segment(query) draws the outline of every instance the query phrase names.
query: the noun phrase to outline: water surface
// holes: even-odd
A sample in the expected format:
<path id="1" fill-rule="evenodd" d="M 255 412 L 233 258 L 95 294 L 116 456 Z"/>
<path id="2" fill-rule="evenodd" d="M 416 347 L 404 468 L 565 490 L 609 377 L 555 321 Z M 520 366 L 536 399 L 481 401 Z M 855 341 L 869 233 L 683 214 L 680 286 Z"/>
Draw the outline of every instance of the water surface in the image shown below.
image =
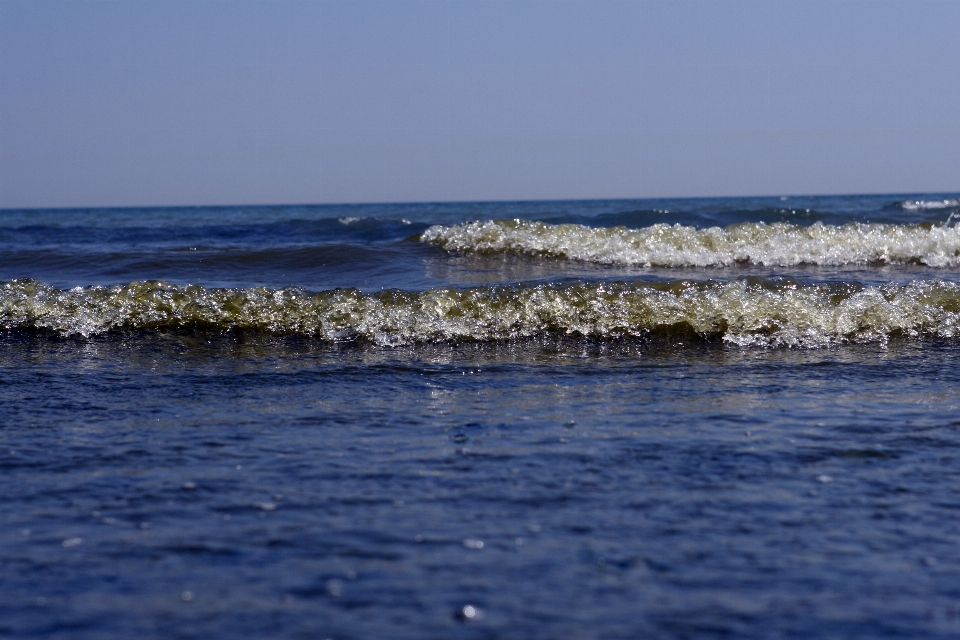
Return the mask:
<path id="1" fill-rule="evenodd" d="M 0 631 L 8 637 L 481 638 L 957 637 L 960 620 L 960 342 L 956 194 L 906 194 L 893 196 L 0 212 L 0 523 Z"/>

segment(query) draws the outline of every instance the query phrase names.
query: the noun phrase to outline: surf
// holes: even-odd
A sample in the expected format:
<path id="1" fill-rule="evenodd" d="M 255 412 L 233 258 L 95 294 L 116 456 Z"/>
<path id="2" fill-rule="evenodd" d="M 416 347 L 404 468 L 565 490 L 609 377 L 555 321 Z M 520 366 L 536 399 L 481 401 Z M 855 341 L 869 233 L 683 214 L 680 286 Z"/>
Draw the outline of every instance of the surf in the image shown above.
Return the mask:
<path id="1" fill-rule="evenodd" d="M 698 228 L 686 225 L 661 223 L 638 229 L 623 227 L 601 228 L 575 224 L 554 224 L 516 219 L 477 221 L 448 226 L 433 225 L 420 234 L 419 240 L 451 252 L 508 253 L 542 256 L 613 265 L 656 267 L 724 267 L 740 263 L 774 267 L 787 267 L 803 265 L 836 266 L 859 264 L 920 264 L 937 269 L 960 266 L 960 225 L 911 225 L 855 222 L 837 226 L 818 222 L 808 226 L 785 223 L 742 223 L 724 227 Z"/>
<path id="2" fill-rule="evenodd" d="M 354 288 L 312 292 L 296 287 L 224 289 L 143 280 L 125 285 L 58 290 L 35 280 L 14 280 L 0 284 L 0 327 L 8 331 L 39 331 L 62 337 L 88 337 L 122 331 L 240 331 L 308 336 L 326 342 L 355 342 L 383 346 L 456 341 L 501 341 L 556 335 L 606 340 L 675 334 L 745 346 L 818 348 L 841 343 L 883 342 L 894 336 L 954 338 L 960 336 L 960 284 L 938 280 L 915 281 L 904 285 L 865 286 L 858 283 L 807 284 L 797 280 L 750 277 L 726 281 L 614 282 L 437 288 L 419 292 L 398 290 L 364 293 Z"/>

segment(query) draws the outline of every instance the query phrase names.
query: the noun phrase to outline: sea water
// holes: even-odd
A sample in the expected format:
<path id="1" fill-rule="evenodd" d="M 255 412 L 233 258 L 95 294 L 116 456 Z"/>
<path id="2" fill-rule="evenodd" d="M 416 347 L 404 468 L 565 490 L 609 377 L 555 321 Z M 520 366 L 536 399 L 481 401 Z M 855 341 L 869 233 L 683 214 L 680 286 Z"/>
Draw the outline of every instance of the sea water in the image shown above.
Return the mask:
<path id="1" fill-rule="evenodd" d="M 0 211 L 0 635 L 21 638 L 481 638 L 956 637 L 960 630 L 960 200 L 956 193 L 877 196 L 260 207 Z"/>

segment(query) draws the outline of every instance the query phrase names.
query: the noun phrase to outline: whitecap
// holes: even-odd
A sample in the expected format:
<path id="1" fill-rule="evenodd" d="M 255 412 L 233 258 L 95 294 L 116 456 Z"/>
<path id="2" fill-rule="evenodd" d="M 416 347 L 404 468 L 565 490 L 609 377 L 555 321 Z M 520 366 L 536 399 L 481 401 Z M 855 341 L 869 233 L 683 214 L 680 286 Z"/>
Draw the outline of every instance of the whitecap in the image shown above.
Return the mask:
<path id="1" fill-rule="evenodd" d="M 795 282 L 739 279 L 726 282 L 633 282 L 434 289 L 420 292 L 390 291 L 367 294 L 352 289 L 312 293 L 299 289 L 209 289 L 196 285 L 175 285 L 154 281 L 62 291 L 32 280 L 16 280 L 0 284 L 0 327 L 10 330 L 49 331 L 62 336 L 89 336 L 124 330 L 151 331 L 181 330 L 246 331 L 310 336 L 325 342 L 359 341 L 384 347 L 430 342 L 515 340 L 553 335 L 597 339 L 614 339 L 675 334 L 722 340 L 738 346 L 819 347 L 848 342 L 885 341 L 894 336 L 960 338 L 960 284 L 938 280 L 917 281 L 866 288 L 855 283 L 807 285 Z"/>
<path id="2" fill-rule="evenodd" d="M 943 199 L 945 200 L 931 201 L 914 200 L 912 201 L 905 201 L 900 204 L 902 208 L 909 211 L 934 210 L 953 208 L 960 208 L 960 199 Z"/>
<path id="3" fill-rule="evenodd" d="M 960 225 L 906 225 L 871 223 L 851 223 L 840 226 L 817 223 L 807 226 L 784 223 L 743 223 L 724 228 L 712 227 L 703 229 L 677 224 L 658 224 L 638 229 L 622 227 L 597 228 L 574 224 L 557 225 L 525 220 L 494 220 L 472 222 L 450 226 L 432 226 L 420 235 L 420 240 L 450 251 L 477 252 L 504 252 L 547 256 L 594 263 L 636 266 L 677 267 L 723 267 L 738 263 L 783 267 L 807 264 L 827 266 L 880 263 L 919 263 L 936 268 L 960 266 Z"/>

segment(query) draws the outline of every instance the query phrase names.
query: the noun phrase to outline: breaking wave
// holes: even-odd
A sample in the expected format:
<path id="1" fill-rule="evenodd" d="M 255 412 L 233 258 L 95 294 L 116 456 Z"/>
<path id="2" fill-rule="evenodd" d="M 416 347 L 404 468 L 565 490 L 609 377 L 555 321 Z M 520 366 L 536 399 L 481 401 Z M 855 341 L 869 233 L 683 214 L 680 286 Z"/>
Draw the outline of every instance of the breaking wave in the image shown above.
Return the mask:
<path id="1" fill-rule="evenodd" d="M 917 263 L 939 268 L 960 266 L 960 225 L 906 225 L 871 223 L 852 223 L 836 226 L 819 223 L 803 226 L 786 223 L 742 223 L 723 228 L 715 227 L 700 229 L 692 226 L 660 224 L 638 229 L 621 227 L 597 228 L 574 224 L 555 225 L 536 221 L 512 220 L 475 221 L 452 226 L 432 226 L 420 235 L 420 240 L 450 251 L 485 252 L 506 252 L 546 256 L 606 264 L 666 267 L 721 267 L 739 263 L 783 267 L 807 264 L 827 266 L 888 263 Z"/>
<path id="2" fill-rule="evenodd" d="M 901 202 L 901 207 L 905 210 L 911 211 L 932 210 L 948 209 L 955 208 L 960 208 L 960 199 L 943 199 L 945 200 L 929 201 L 917 200 Z"/>
<path id="3" fill-rule="evenodd" d="M 755 277 L 722 282 L 633 282 L 435 289 L 421 292 L 391 291 L 369 294 L 351 289 L 313 293 L 300 289 L 210 289 L 197 285 L 174 285 L 156 281 L 142 281 L 125 285 L 57 290 L 35 280 L 15 280 L 0 284 L 0 327 L 5 329 L 50 332 L 60 336 L 91 336 L 115 331 L 234 330 L 303 335 L 330 342 L 357 341 L 387 346 L 444 341 L 497 341 L 553 335 L 606 339 L 663 334 L 726 340 L 737 345 L 819 347 L 836 343 L 882 341 L 896 335 L 952 338 L 960 336 L 960 284 L 935 280 L 868 288 L 855 283 L 808 285 L 792 279 L 769 280 Z"/>

